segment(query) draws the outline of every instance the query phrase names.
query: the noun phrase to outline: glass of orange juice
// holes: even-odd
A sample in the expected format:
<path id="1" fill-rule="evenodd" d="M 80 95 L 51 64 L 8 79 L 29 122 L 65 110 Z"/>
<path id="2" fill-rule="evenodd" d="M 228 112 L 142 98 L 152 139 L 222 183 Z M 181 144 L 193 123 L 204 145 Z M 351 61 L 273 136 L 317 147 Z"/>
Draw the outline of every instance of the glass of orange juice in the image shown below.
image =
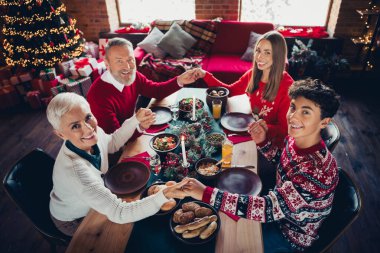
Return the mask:
<path id="1" fill-rule="evenodd" d="M 232 156 L 233 152 L 233 143 L 227 139 L 223 142 L 222 149 L 222 157 L 223 161 L 222 163 L 222 167 L 231 167 Z"/>
<path id="2" fill-rule="evenodd" d="M 212 100 L 212 110 L 214 119 L 219 119 L 221 116 L 222 101 L 218 99 L 214 99 L 216 100 Z"/>

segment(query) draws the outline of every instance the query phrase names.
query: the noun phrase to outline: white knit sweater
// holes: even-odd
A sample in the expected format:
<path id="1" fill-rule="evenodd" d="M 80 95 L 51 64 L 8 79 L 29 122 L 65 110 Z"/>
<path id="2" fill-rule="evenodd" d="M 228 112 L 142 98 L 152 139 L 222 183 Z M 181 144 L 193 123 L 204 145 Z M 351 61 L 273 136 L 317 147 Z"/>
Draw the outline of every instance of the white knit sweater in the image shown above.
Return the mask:
<path id="1" fill-rule="evenodd" d="M 125 223 L 137 221 L 152 215 L 156 213 L 164 203 L 168 201 L 162 191 L 156 194 L 143 199 L 129 203 L 123 201 L 105 187 L 101 174 L 106 173 L 108 169 L 108 153 L 113 153 L 119 150 L 132 135 L 138 124 L 136 117 L 134 116 L 124 122 L 120 128 L 110 135 L 105 134 L 103 130 L 99 127 L 97 128 L 98 142 L 101 158 L 101 171 L 97 170 L 92 164 L 67 148 L 65 142 L 61 147 L 54 166 L 53 177 L 53 189 L 50 195 L 50 211 L 53 217 L 62 221 L 71 221 L 85 216 L 91 208 L 107 216 L 108 219 L 116 223 Z"/>

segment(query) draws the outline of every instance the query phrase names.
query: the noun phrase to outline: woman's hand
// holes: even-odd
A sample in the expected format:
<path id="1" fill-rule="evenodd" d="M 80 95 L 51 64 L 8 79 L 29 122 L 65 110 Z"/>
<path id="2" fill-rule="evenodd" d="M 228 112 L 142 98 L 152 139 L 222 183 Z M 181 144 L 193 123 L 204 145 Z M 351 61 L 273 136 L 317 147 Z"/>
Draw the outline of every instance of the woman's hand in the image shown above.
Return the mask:
<path id="1" fill-rule="evenodd" d="M 265 121 L 261 119 L 258 120 L 258 121 L 251 123 L 248 127 L 248 132 L 251 136 L 251 138 L 256 142 L 254 143 L 259 143 L 263 142 L 266 138 L 268 127 Z"/>
<path id="2" fill-rule="evenodd" d="M 150 109 L 144 108 L 140 108 L 136 113 L 136 117 L 139 122 L 139 125 L 142 131 L 143 130 L 147 129 L 155 122 L 156 114 L 151 111 Z"/>
<path id="3" fill-rule="evenodd" d="M 182 198 L 189 196 L 183 191 L 183 187 L 186 183 L 185 181 L 181 181 L 181 182 L 175 184 L 171 186 L 169 186 L 163 189 L 163 192 L 166 198 L 170 199 L 171 198 L 184 199 Z"/>
<path id="4" fill-rule="evenodd" d="M 202 200 L 203 194 L 206 188 L 206 186 L 197 180 L 193 178 L 185 178 L 181 183 L 185 182 L 185 183 L 182 188 L 186 195 L 198 200 Z"/>
<path id="5" fill-rule="evenodd" d="M 193 83 L 199 79 L 204 77 L 206 73 L 206 71 L 205 71 L 200 68 L 196 68 L 188 70 L 179 76 L 178 75 L 177 82 L 181 85 L 185 85 Z"/>

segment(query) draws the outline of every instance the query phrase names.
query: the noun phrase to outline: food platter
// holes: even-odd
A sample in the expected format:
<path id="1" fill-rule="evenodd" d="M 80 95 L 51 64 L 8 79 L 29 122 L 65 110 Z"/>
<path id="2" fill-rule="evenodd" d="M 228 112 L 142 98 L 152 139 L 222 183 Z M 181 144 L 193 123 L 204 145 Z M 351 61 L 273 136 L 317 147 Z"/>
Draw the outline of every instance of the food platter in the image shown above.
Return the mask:
<path id="1" fill-rule="evenodd" d="M 149 108 L 153 111 L 152 112 L 156 113 L 156 119 L 155 123 L 152 124 L 154 125 L 161 125 L 169 122 L 172 120 L 172 116 L 171 112 L 169 108 L 165 107 L 156 106 L 156 107 Z"/>
<path id="2" fill-rule="evenodd" d="M 252 122 L 254 122 L 254 119 L 252 115 L 238 112 L 233 112 L 231 113 L 227 113 L 223 115 L 220 122 L 223 127 L 228 130 L 236 132 L 244 132 L 248 130 L 248 125 Z"/>
<path id="3" fill-rule="evenodd" d="M 221 225 L 220 218 L 220 217 L 216 209 L 210 205 L 206 203 L 200 201 L 196 201 L 191 199 L 186 199 L 186 200 L 182 202 L 182 205 L 179 206 L 175 209 L 173 214 L 170 220 L 170 228 L 172 232 L 173 235 L 180 241 L 186 244 L 193 245 L 198 245 L 206 243 L 214 239 L 218 233 Z M 207 238 L 206 239 L 202 239 L 198 236 L 193 238 L 183 238 L 183 234 L 179 233 L 176 232 L 175 227 L 180 225 L 173 221 L 173 219 L 174 215 L 177 210 L 182 208 L 183 204 L 190 202 L 191 202 L 198 204 L 200 207 L 204 207 L 210 209 L 211 209 L 212 213 L 210 216 L 216 216 L 216 221 L 215 221 L 217 226 L 215 231 Z"/>

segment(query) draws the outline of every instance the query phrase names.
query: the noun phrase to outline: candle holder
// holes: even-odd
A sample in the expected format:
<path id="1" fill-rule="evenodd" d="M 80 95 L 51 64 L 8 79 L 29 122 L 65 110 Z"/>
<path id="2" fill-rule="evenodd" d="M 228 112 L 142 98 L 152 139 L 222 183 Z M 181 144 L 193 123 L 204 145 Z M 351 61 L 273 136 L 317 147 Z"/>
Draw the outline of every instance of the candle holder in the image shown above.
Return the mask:
<path id="1" fill-rule="evenodd" d="M 190 163 L 186 163 L 186 164 L 183 162 L 182 161 L 181 166 L 184 168 L 189 168 L 190 167 Z"/>

